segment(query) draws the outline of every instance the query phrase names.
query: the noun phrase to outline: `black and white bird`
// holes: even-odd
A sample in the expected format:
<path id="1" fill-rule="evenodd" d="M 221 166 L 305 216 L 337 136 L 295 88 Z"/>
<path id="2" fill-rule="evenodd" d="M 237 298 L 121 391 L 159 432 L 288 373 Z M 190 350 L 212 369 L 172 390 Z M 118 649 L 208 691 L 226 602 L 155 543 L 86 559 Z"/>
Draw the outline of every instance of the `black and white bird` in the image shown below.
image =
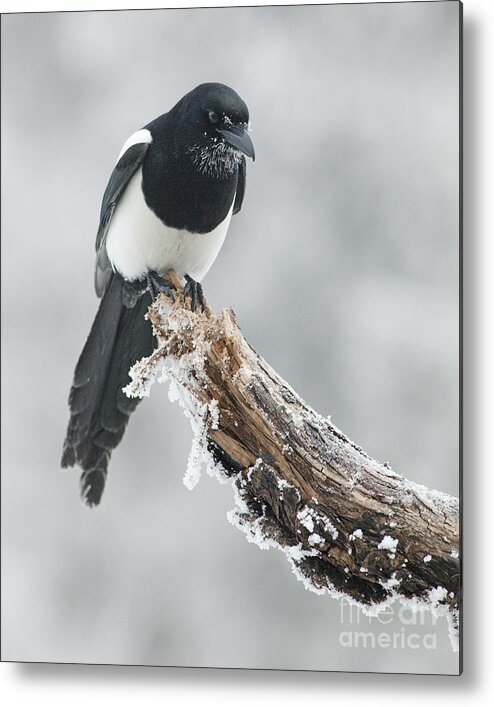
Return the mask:
<path id="1" fill-rule="evenodd" d="M 249 114 L 247 106 L 235 91 L 222 83 L 204 83 L 185 95 L 172 109 L 133 134 L 124 144 L 103 196 L 96 246 L 95 288 L 101 302 L 88 338 L 77 364 L 69 397 L 70 416 L 62 459 L 62 468 L 77 465 L 82 469 L 80 494 L 88 506 L 99 504 L 105 484 L 111 452 L 121 440 L 130 414 L 139 400 L 126 397 L 122 390 L 129 381 L 128 371 L 137 360 L 152 353 L 155 342 L 150 324 L 144 314 L 159 291 L 170 292 L 173 286 L 162 277 L 171 268 L 185 281 L 185 290 L 193 310 L 203 303 L 201 282 L 215 260 L 224 241 L 232 215 L 239 212 L 244 198 L 246 178 L 246 157 L 256 158 L 249 132 Z"/>

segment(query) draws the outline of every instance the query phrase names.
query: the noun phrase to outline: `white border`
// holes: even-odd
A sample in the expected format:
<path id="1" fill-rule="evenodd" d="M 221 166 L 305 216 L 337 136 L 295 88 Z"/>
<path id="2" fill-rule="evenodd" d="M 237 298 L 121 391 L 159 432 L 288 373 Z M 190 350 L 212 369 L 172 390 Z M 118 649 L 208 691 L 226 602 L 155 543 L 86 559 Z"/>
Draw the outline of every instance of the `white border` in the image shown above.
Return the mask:
<path id="1" fill-rule="evenodd" d="M 465 673 L 461 678 L 450 677 L 341 673 L 300 673 L 252 671 L 1 664 L 0 669 L 0 699 L 10 707 L 20 705 L 85 707 L 89 704 L 100 705 L 115 701 L 120 707 L 198 703 L 240 707 L 244 705 L 323 706 L 331 704 L 406 707 L 419 703 L 441 705 L 485 704 L 494 682 L 492 663 L 493 626 L 492 595 L 494 583 L 488 568 L 493 566 L 490 522 L 494 495 L 494 472 L 491 447 L 494 430 L 493 404 L 494 340 L 492 335 L 494 291 L 494 225 L 493 221 L 494 181 L 491 167 L 494 163 L 493 136 L 494 2 L 490 0 L 465 0 L 465 84 L 464 88 L 465 152 L 465 259 L 465 331 L 465 442 L 464 497 L 467 529 L 466 540 Z M 128 2 L 38 2 L 23 0 L 0 0 L 1 12 L 55 10 L 169 7 L 194 6 L 190 3 L 138 2 Z M 203 0 L 201 6 L 221 6 L 229 3 Z M 239 1 L 238 5 L 265 4 L 260 1 L 256 3 Z"/>

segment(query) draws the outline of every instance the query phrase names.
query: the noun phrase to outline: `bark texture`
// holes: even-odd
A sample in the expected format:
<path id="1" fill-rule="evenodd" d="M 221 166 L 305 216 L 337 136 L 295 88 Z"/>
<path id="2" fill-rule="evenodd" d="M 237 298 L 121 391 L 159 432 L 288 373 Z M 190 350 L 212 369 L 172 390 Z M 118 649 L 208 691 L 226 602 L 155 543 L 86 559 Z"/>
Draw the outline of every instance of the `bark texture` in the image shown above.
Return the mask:
<path id="1" fill-rule="evenodd" d="M 194 475 L 201 460 L 217 468 L 221 477 L 229 477 L 236 489 L 236 507 L 229 518 L 246 533 L 249 539 L 263 546 L 275 545 L 286 553 L 297 576 L 313 591 L 343 595 L 370 608 L 378 608 L 396 596 L 417 604 L 443 608 L 456 616 L 459 603 L 459 511 L 457 499 L 412 482 L 370 457 L 328 420 L 313 411 L 244 339 L 232 310 L 226 308 L 217 315 L 206 305 L 205 311 L 190 312 L 176 277 L 178 291 L 173 304 L 162 295 L 148 313 L 161 343 L 152 356 L 135 365 L 127 394 L 146 395 L 154 378 L 170 380 L 174 387 L 171 396 L 180 399 L 196 433 L 189 463 L 189 475 Z"/>

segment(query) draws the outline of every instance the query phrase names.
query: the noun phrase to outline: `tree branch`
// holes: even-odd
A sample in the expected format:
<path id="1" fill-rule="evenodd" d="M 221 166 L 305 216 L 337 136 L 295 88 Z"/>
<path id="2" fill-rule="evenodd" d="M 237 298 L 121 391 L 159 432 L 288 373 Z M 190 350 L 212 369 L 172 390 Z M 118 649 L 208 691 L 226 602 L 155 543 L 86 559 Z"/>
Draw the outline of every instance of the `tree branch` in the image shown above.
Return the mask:
<path id="1" fill-rule="evenodd" d="M 345 597 L 366 607 L 367 613 L 375 613 L 396 598 L 449 615 L 457 624 L 459 600 L 459 500 L 409 481 L 369 456 L 328 420 L 312 410 L 245 340 L 230 308 L 215 315 L 207 305 L 204 312 L 193 313 L 184 303 L 181 286 L 174 273 L 168 273 L 179 289 L 173 305 L 162 294 L 148 312 L 160 344 L 152 356 L 134 365 L 127 394 L 137 396 L 148 395 L 153 380 L 170 381 L 169 398 L 179 400 L 190 419 L 195 436 L 184 481 L 191 489 L 199 478 L 202 464 L 222 481 L 231 480 L 235 489 L 236 507 L 228 519 L 245 532 L 249 540 L 263 547 L 276 546 L 285 552 L 297 577 L 311 590 Z"/>

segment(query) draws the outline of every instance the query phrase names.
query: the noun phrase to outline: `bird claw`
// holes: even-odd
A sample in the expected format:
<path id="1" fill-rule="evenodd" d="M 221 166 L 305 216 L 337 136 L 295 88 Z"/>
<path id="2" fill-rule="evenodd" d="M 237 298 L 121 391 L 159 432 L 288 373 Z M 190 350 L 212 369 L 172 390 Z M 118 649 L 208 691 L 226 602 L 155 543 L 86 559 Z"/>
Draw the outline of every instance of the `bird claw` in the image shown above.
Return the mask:
<path id="1" fill-rule="evenodd" d="M 163 293 L 169 297 L 173 298 L 173 293 L 177 288 L 172 282 L 160 277 L 155 271 L 149 271 L 144 279 L 130 281 L 124 280 L 122 292 L 122 301 L 126 308 L 130 309 L 134 307 L 139 299 L 148 291 L 153 301 L 159 293 Z"/>
<path id="2" fill-rule="evenodd" d="M 198 302 L 200 305 L 203 312 L 205 308 L 205 303 L 202 286 L 199 282 L 196 281 L 188 275 L 185 275 L 186 284 L 185 284 L 183 293 L 185 298 L 190 295 L 191 299 L 191 310 L 195 312 Z"/>
<path id="3" fill-rule="evenodd" d="M 164 293 L 167 297 L 173 298 L 173 293 L 176 289 L 176 287 L 172 282 L 161 277 L 154 271 L 148 271 L 146 277 L 147 285 L 147 289 L 150 293 L 154 301 L 159 293 Z"/>

